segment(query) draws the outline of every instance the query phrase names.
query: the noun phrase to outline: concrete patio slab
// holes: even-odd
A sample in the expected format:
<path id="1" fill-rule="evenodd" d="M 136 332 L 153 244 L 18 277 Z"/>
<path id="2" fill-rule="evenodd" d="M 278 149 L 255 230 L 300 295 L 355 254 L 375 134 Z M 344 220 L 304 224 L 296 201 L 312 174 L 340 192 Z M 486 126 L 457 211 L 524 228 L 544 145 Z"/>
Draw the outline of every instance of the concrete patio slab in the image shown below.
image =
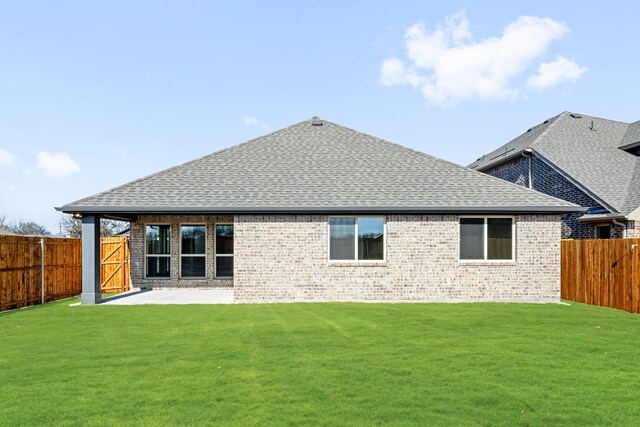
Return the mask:
<path id="1" fill-rule="evenodd" d="M 132 305 L 155 304 L 174 304 L 178 305 L 195 304 L 234 304 L 234 293 L 233 289 L 172 289 L 170 290 L 132 291 L 104 299 L 101 305 Z"/>

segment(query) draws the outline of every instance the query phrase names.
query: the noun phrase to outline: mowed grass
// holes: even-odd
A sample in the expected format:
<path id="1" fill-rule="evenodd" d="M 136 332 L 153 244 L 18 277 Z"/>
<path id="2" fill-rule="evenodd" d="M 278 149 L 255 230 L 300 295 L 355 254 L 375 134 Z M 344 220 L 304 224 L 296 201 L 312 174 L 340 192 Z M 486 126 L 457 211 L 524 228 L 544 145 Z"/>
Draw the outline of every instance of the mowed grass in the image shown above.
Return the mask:
<path id="1" fill-rule="evenodd" d="M 640 317 L 624 312 L 582 305 L 464 304 L 295 304 L 208 306 L 125 306 L 69 307 L 70 300 L 0 314 L 0 424 L 8 425 L 436 425 L 640 425 Z"/>

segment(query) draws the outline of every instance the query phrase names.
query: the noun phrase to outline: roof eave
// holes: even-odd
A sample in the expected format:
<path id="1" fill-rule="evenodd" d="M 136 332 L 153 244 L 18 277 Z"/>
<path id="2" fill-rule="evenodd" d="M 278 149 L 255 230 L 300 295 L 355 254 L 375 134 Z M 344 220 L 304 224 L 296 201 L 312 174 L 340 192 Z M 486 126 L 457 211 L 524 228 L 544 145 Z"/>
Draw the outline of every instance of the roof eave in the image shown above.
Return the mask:
<path id="1" fill-rule="evenodd" d="M 591 215 L 587 214 L 577 219 L 579 222 L 583 222 L 587 223 L 592 222 L 598 222 L 616 220 L 625 220 L 629 219 L 624 215 L 620 214 L 595 214 Z"/>
<path id="2" fill-rule="evenodd" d="M 636 141 L 638 142 L 635 142 L 620 146 L 618 148 L 624 151 L 625 151 L 639 147 L 640 147 L 640 141 Z"/>
<path id="3" fill-rule="evenodd" d="M 537 213 L 546 214 L 553 214 L 582 212 L 587 209 L 576 205 L 560 206 L 488 206 L 438 206 L 416 207 L 327 207 L 136 207 L 114 206 L 70 206 L 56 207 L 56 210 L 66 213 L 114 215 L 169 214 L 205 214 L 209 215 L 220 214 L 349 214 L 359 213 L 380 214 L 533 214 Z"/>
<path id="4" fill-rule="evenodd" d="M 481 172 L 483 172 L 494 167 L 496 167 L 515 159 L 522 156 L 529 148 L 527 148 L 520 150 L 501 159 L 497 160 L 491 161 L 483 166 L 477 167 L 477 168 L 473 166 L 473 163 L 467 167 L 471 169 Z"/>

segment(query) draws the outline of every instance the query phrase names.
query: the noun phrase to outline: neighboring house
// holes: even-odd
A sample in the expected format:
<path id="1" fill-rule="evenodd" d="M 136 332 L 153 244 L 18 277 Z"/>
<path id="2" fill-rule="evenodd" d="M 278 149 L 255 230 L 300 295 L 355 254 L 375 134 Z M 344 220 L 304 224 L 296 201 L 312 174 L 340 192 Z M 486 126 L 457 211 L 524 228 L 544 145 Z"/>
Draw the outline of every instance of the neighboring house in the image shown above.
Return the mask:
<path id="1" fill-rule="evenodd" d="M 578 239 L 601 238 L 640 237 L 640 121 L 631 124 L 573 113 L 565 112 L 531 128 L 518 137 L 474 162 L 468 167 L 485 173 L 585 207 L 587 212 L 576 212 L 563 217 L 562 237 Z"/>
<path id="2" fill-rule="evenodd" d="M 99 217 L 130 221 L 131 272 L 133 287 L 232 287 L 237 302 L 298 301 L 559 301 L 560 294 L 560 215 L 581 210 L 578 206 L 321 119 L 314 118 L 58 208 L 65 212 L 83 215 L 83 303 L 99 302 Z"/>

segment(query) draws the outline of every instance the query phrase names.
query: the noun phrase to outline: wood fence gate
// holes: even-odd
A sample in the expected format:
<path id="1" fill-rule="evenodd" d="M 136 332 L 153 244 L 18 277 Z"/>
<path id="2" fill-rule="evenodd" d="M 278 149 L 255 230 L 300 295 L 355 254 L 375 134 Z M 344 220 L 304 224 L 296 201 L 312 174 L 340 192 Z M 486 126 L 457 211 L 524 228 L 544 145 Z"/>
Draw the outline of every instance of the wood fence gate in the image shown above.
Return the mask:
<path id="1" fill-rule="evenodd" d="M 104 293 L 124 292 L 129 290 L 130 285 L 129 280 L 130 278 L 129 241 L 128 237 L 103 237 L 101 240 L 101 291 Z"/>
<path id="2" fill-rule="evenodd" d="M 640 313 L 640 239 L 598 239 L 594 240 L 561 240 L 561 297 L 568 300 L 623 310 L 634 313 Z"/>

